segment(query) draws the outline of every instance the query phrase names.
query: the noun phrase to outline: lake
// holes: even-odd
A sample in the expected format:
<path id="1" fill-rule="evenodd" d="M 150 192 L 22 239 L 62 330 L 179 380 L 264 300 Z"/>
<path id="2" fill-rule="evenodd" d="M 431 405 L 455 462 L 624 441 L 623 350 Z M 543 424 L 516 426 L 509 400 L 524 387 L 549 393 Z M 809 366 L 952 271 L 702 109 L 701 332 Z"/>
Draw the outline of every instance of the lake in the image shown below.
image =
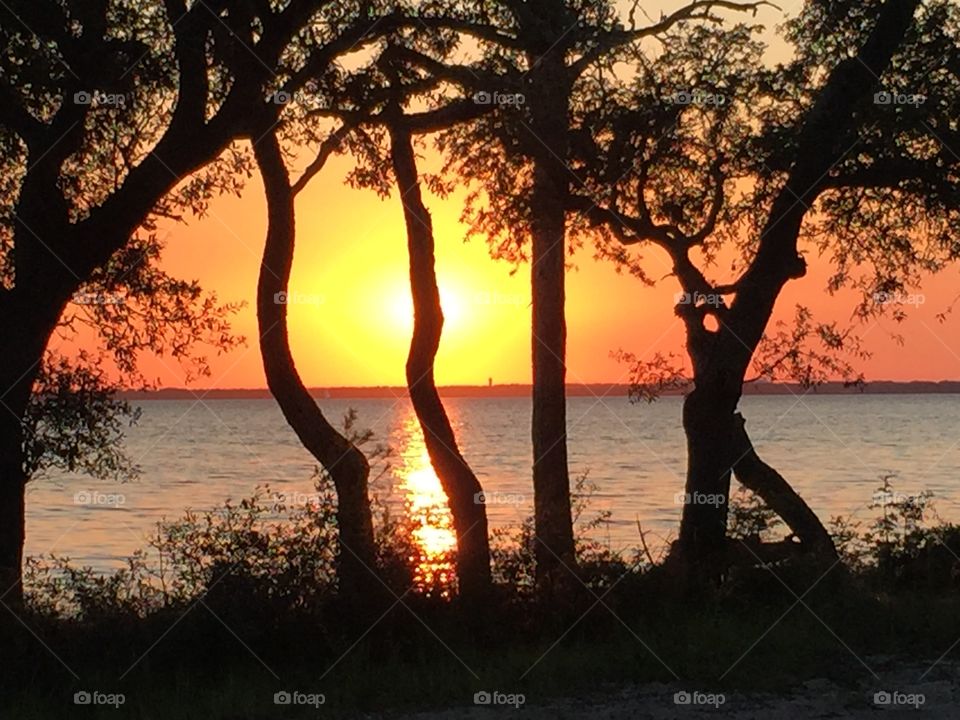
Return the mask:
<path id="1" fill-rule="evenodd" d="M 158 520 L 178 518 L 186 508 L 203 510 L 246 496 L 259 484 L 268 484 L 292 502 L 312 497 L 313 459 L 300 445 L 272 400 L 149 400 L 140 403 L 144 416 L 128 433 L 127 452 L 142 469 L 141 477 L 126 483 L 98 481 L 81 476 L 55 474 L 35 480 L 27 488 L 27 555 L 59 554 L 101 570 L 112 568 L 139 546 Z M 956 395 L 808 395 L 747 396 L 740 404 L 760 457 L 778 469 L 824 519 L 837 514 L 871 518 L 870 500 L 883 475 L 896 474 L 895 490 L 908 494 L 932 490 L 939 515 L 946 519 L 960 519 L 960 396 Z M 681 507 L 674 496 L 683 489 L 685 447 L 681 424 L 681 398 L 667 397 L 654 404 L 632 404 L 624 397 L 576 397 L 567 401 L 571 478 L 584 473 L 597 488 L 585 520 L 606 509 L 613 515 L 594 535 L 618 550 L 638 545 L 638 522 L 649 534 L 648 543 L 661 546 L 675 535 Z M 445 402 L 464 452 L 487 494 L 491 527 L 517 526 L 532 512 L 530 420 L 529 398 L 448 398 Z M 350 407 L 357 409 L 360 427 L 369 427 L 393 449 L 392 472 L 373 488 L 388 503 L 407 506 L 426 520 L 417 535 L 427 554 L 452 544 L 449 520 L 443 511 L 444 497 L 426 456 L 416 419 L 407 399 L 319 400 L 327 417 L 336 422 Z"/>

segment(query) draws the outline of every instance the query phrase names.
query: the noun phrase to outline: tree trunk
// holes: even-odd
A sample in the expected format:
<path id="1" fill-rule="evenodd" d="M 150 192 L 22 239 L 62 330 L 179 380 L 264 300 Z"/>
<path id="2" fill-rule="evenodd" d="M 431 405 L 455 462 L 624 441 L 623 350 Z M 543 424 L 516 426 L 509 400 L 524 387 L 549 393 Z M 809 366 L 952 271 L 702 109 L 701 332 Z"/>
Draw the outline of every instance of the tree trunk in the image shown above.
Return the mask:
<path id="1" fill-rule="evenodd" d="M 803 551 L 808 551 L 827 560 L 836 560 L 838 556 L 836 548 L 828 531 L 818 517 L 800 496 L 778 472 L 759 458 L 745 429 L 745 419 L 738 413 L 734 416 L 733 437 L 733 446 L 735 454 L 734 471 L 737 480 L 763 500 L 765 504 L 781 518 L 801 542 Z"/>
<path id="2" fill-rule="evenodd" d="M 48 340 L 62 311 L 66 289 L 51 283 L 41 289 L 15 287 L 9 290 L 0 290 L 0 378 L 0 600 L 8 605 L 22 603 L 22 565 L 25 534 L 25 486 L 27 482 L 23 424 L 34 383 L 39 372 Z"/>
<path id="3" fill-rule="evenodd" d="M 686 490 L 688 497 L 722 494 L 723 506 L 701 507 L 687 503 L 684 508 L 678 545 L 681 567 L 701 584 L 716 576 L 716 557 L 724 546 L 731 466 L 740 458 L 732 448 L 739 447 L 746 453 L 746 473 L 756 480 L 758 466 L 752 464 L 734 414 L 750 360 L 767 327 L 777 298 L 787 281 L 804 276 L 806 264 L 797 251 L 798 238 L 806 212 L 822 189 L 821 181 L 849 148 L 855 133 L 858 107 L 866 103 L 911 25 L 919 0 L 887 0 L 877 13 L 877 20 L 856 58 L 847 58 L 832 70 L 805 119 L 798 137 L 796 155 L 783 188 L 772 201 L 755 258 L 737 284 L 736 295 L 718 330 L 709 335 L 709 344 L 692 353 L 696 388 L 684 404 L 684 424 L 689 452 Z M 801 523 L 807 532 L 820 533 L 810 525 L 806 512 L 783 491 L 784 478 L 764 473 L 767 495 L 789 515 L 788 524 Z M 688 324 L 688 347 L 692 331 Z"/>
<path id="4" fill-rule="evenodd" d="M 414 313 L 414 326 L 406 368 L 406 377 L 412 403 L 422 430 L 428 454 L 449 502 L 457 538 L 457 570 L 461 596 L 470 603 L 488 595 L 491 579 L 487 517 L 482 497 L 482 487 L 459 450 L 456 438 L 435 385 L 434 364 L 442 333 L 443 317 L 435 270 L 434 240 L 431 217 L 422 200 L 410 132 L 399 119 L 391 127 L 391 158 L 404 211 L 410 264 L 410 279 Z"/>
<path id="5" fill-rule="evenodd" d="M 565 319 L 565 209 L 569 186 L 569 171 L 563 162 L 568 154 L 568 113 L 569 87 L 566 80 L 567 70 L 561 53 L 548 51 L 539 58 L 529 86 L 536 94 L 529 102 L 532 114 L 531 145 L 539 148 L 535 154 L 531 209 L 532 353 L 532 424 L 534 507 L 536 541 L 537 585 L 546 596 L 553 596 L 556 586 L 568 586 L 576 563 L 572 519 L 566 436 L 565 361 L 566 334 Z"/>
<path id="6" fill-rule="evenodd" d="M 338 499 L 337 514 L 340 546 L 338 572 L 341 591 L 345 596 L 354 596 L 376 586 L 376 556 L 372 520 L 368 494 L 369 463 L 361 451 L 328 422 L 304 385 L 296 369 L 289 345 L 286 306 L 286 294 L 293 259 L 295 235 L 294 196 L 276 136 L 271 132 L 253 145 L 265 187 L 269 224 L 257 291 L 257 308 L 261 353 L 268 385 L 288 422 L 306 449 L 312 453 L 333 479 Z"/>
<path id="7" fill-rule="evenodd" d="M 739 396 L 715 391 L 702 381 L 684 401 L 684 424 L 688 449 L 688 470 L 680 536 L 677 551 L 687 582 L 702 586 L 716 581 L 724 570 L 727 545 L 726 534 L 732 471 L 740 483 L 752 491 L 783 520 L 801 542 L 801 550 L 827 560 L 836 559 L 837 553 L 829 533 L 817 516 L 782 476 L 759 458 L 746 432 L 744 419 L 735 409 Z"/>
<path id="8" fill-rule="evenodd" d="M 22 434 L 18 419 L 4 408 L 0 423 L 0 601 L 8 605 L 18 605 L 22 603 L 22 566 L 25 531 L 25 492 L 26 478 L 23 467 Z"/>
<path id="9" fill-rule="evenodd" d="M 686 436 L 688 453 L 687 472 L 680 530 L 675 560 L 679 560 L 684 573 L 690 582 L 702 584 L 714 582 L 722 571 L 721 562 L 726 547 L 726 533 L 732 465 L 734 459 L 729 422 L 724 421 L 724 415 L 731 417 L 736 404 L 736 396 L 724 398 L 724 393 L 703 381 L 698 381 L 694 390 L 685 398 L 683 408 L 683 425 Z"/>

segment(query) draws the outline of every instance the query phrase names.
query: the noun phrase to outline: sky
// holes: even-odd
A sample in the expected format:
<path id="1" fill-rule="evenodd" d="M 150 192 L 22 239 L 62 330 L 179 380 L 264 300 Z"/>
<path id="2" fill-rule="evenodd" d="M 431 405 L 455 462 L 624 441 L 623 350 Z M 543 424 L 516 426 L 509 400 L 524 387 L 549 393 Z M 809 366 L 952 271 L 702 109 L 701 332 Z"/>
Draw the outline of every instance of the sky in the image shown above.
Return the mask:
<path id="1" fill-rule="evenodd" d="M 297 200 L 298 236 L 290 290 L 289 321 L 293 354 L 304 381 L 311 387 L 402 385 L 412 322 L 402 208 L 396 196 L 382 200 L 373 192 L 344 186 L 350 158 L 334 158 Z M 465 242 L 466 228 L 459 224 L 463 193 L 443 199 L 426 196 L 434 220 L 438 277 L 447 321 L 437 361 L 437 382 L 443 384 L 530 383 L 530 303 L 529 266 L 491 260 L 482 237 Z M 619 348 L 639 356 L 682 351 L 683 333 L 673 309 L 676 286 L 663 255 L 653 248 L 646 253 L 649 275 L 663 279 L 650 289 L 633 278 L 617 274 L 610 262 L 595 261 L 587 248 L 572 258 L 576 266 L 567 277 L 568 382 L 627 382 L 629 368 L 610 356 Z M 255 291 L 265 232 L 265 205 L 258 177 L 252 178 L 241 197 L 223 197 L 214 202 L 205 218 L 169 226 L 163 266 L 177 276 L 198 280 L 223 301 L 246 301 L 247 305 L 233 320 L 234 330 L 248 339 L 246 345 L 212 360 L 212 375 L 195 382 L 191 387 L 258 388 L 265 386 L 257 342 Z M 960 316 L 941 324 L 936 317 L 959 293 L 955 268 L 924 284 L 922 302 L 905 306 L 907 320 L 899 325 L 888 318 L 860 329 L 872 358 L 859 365 L 869 380 L 960 379 Z M 778 302 L 775 318 L 790 318 L 798 301 L 812 307 L 818 319 L 849 320 L 854 303 L 851 295 L 831 297 L 824 290 L 829 264 L 808 254 L 808 277 L 790 283 Z M 145 357 L 142 368 L 166 387 L 184 387 L 184 372 L 170 359 Z M 648 3 L 651 14 L 680 3 Z M 774 43 L 769 57 L 780 60 L 786 48 Z M 896 332 L 907 340 L 902 346 L 891 336 Z M 760 17 L 772 25 L 781 15 Z"/>
<path id="2" fill-rule="evenodd" d="M 298 200 L 298 234 L 288 307 L 292 351 L 303 380 L 312 387 L 402 385 L 412 322 L 402 208 L 396 196 L 382 201 L 371 191 L 352 190 L 341 183 L 350 162 L 344 157 L 330 164 Z M 434 219 L 438 275 L 446 322 L 437 364 L 438 384 L 528 383 L 530 379 L 530 299 L 529 266 L 493 260 L 482 237 L 465 241 L 466 228 L 458 223 L 463 195 L 442 199 L 426 197 Z M 617 274 L 611 263 L 594 260 L 588 248 L 572 256 L 575 267 L 567 276 L 568 378 L 570 382 L 627 382 L 629 368 L 610 356 L 620 348 L 643 357 L 682 350 L 683 330 L 673 311 L 676 284 L 662 255 L 654 248 L 645 254 L 652 277 L 663 278 L 651 289 L 633 277 Z M 223 198 L 214 204 L 208 217 L 171 230 L 164 259 L 165 268 L 178 276 L 195 278 L 225 301 L 246 301 L 247 305 L 233 320 L 234 329 L 248 339 L 247 345 L 214 359 L 212 376 L 198 381 L 194 387 L 253 388 L 265 386 L 257 342 L 255 291 L 266 227 L 262 187 L 254 178 L 241 198 Z M 956 269 L 928 281 L 915 304 L 905 305 L 907 319 L 899 324 L 888 318 L 862 327 L 861 332 L 873 357 L 860 365 L 869 379 L 960 379 L 960 317 L 951 317 L 943 324 L 936 317 L 957 295 Z M 818 319 L 849 320 L 854 304 L 852 295 L 830 297 L 824 290 L 828 264 L 809 255 L 810 273 L 801 280 L 791 282 L 779 300 L 775 317 L 789 319 L 797 302 L 811 306 Z M 169 360 L 145 358 L 143 366 L 165 386 L 182 387 L 184 374 Z M 893 339 L 894 332 L 906 338 L 902 346 Z"/>

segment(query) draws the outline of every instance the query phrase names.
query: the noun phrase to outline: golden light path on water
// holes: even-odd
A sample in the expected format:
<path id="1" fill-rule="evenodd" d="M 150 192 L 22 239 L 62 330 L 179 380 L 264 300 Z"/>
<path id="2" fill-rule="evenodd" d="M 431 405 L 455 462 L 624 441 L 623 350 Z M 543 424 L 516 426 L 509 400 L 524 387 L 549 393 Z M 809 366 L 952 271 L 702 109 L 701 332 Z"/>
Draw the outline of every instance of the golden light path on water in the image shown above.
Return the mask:
<path id="1" fill-rule="evenodd" d="M 456 546 L 456 538 L 446 496 L 430 461 L 416 416 L 411 412 L 403 421 L 402 430 L 398 489 L 401 493 L 412 525 L 412 536 L 419 556 L 411 559 L 415 562 L 415 581 L 419 589 L 427 593 L 436 592 L 446 594 L 456 581 L 451 555 Z"/>

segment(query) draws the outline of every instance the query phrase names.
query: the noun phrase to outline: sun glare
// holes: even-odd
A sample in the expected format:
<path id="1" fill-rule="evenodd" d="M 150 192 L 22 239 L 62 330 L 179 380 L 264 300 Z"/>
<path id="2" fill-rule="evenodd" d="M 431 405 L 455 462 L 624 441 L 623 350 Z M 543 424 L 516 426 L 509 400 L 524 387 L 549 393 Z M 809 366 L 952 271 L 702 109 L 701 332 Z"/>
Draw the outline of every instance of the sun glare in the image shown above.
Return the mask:
<path id="1" fill-rule="evenodd" d="M 385 294 L 384 302 L 388 305 L 386 314 L 392 319 L 391 326 L 398 332 L 407 337 L 412 333 L 413 323 L 413 305 L 409 288 L 402 287 Z M 448 332 L 460 329 L 465 319 L 464 303 L 458 293 L 441 286 L 440 291 L 441 306 L 444 318 L 444 330 Z"/>

